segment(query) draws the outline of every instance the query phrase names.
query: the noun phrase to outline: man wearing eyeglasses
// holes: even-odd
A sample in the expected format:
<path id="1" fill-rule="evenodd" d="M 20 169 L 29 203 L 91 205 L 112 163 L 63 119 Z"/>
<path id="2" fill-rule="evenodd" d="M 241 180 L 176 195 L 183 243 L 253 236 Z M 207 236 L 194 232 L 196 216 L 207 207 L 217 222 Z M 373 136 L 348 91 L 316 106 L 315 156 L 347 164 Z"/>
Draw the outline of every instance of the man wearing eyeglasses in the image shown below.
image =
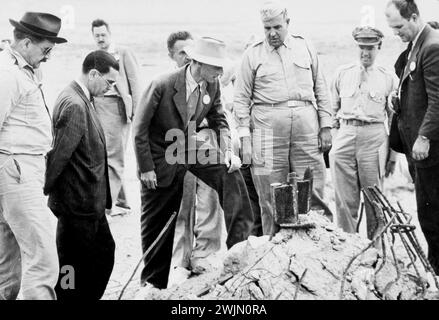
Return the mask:
<path id="1" fill-rule="evenodd" d="M 67 42 L 58 36 L 62 21 L 54 15 L 36 12 L 26 12 L 20 21 L 9 20 L 14 27 L 14 40 L 11 45 L 5 43 L 5 48 L 0 54 L 0 300 L 16 299 L 19 292 L 22 299 L 37 299 L 52 300 L 57 298 L 54 289 L 58 275 L 58 260 L 55 243 L 55 234 L 51 219 L 52 215 L 47 207 L 43 191 L 45 167 L 45 156 L 52 143 L 51 118 L 42 91 L 40 64 L 47 61 L 55 44 Z"/>
<path id="2" fill-rule="evenodd" d="M 109 53 L 118 61 L 120 68 L 120 72 L 116 85 L 109 90 L 101 97 L 95 98 L 95 106 L 106 136 L 111 190 L 113 202 L 113 209 L 107 212 L 110 216 L 127 214 L 130 208 L 124 190 L 124 159 L 130 128 L 130 124 L 133 119 L 138 102 L 140 98 L 140 90 L 139 69 L 136 58 L 130 49 L 120 46 L 115 46 L 111 39 L 111 33 L 108 23 L 101 19 L 97 19 L 92 22 L 92 33 L 98 49 L 104 50 Z"/>
<path id="3" fill-rule="evenodd" d="M 110 209 L 112 204 L 110 189 L 106 146 L 104 132 L 92 101 L 94 97 L 101 97 L 113 87 L 119 74 L 119 65 L 112 55 L 101 50 L 88 54 L 83 63 L 81 76 L 60 93 L 55 105 L 53 121 L 54 139 L 53 149 L 47 154 L 47 171 L 44 192 L 49 195 L 49 207 L 58 218 L 57 233 L 57 244 L 60 266 L 60 275 L 56 289 L 58 300 L 84 299 L 89 300 L 97 300 L 102 297 L 111 274 L 114 263 L 115 245 L 108 224 L 104 209 Z M 65 278 L 71 266 L 74 271 L 74 285 L 68 285 Z"/>

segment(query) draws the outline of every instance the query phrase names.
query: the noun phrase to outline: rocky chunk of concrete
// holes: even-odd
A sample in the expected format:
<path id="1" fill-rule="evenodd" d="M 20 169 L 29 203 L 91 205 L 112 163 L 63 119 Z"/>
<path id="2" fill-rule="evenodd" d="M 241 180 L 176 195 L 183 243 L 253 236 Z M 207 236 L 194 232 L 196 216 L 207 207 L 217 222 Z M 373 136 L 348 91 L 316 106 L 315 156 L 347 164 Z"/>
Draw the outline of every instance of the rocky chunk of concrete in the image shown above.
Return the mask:
<path id="1" fill-rule="evenodd" d="M 282 229 L 270 241 L 269 237 L 252 237 L 230 249 L 226 255 L 222 269 L 190 278 L 178 288 L 162 290 L 160 295 L 145 298 L 164 299 L 245 299 L 255 300 L 278 299 L 330 300 L 343 299 L 375 300 L 388 299 L 417 299 L 438 297 L 434 292 L 426 292 L 426 279 L 417 277 L 413 269 L 408 269 L 402 264 L 396 268 L 391 255 L 387 253 L 384 260 L 382 252 L 372 247 L 352 262 L 350 267 L 346 272 L 346 268 L 354 257 L 370 244 L 370 241 L 357 234 L 348 234 L 343 232 L 318 213 L 312 212 L 308 216 L 300 216 L 301 223 L 315 227 L 302 229 Z"/>

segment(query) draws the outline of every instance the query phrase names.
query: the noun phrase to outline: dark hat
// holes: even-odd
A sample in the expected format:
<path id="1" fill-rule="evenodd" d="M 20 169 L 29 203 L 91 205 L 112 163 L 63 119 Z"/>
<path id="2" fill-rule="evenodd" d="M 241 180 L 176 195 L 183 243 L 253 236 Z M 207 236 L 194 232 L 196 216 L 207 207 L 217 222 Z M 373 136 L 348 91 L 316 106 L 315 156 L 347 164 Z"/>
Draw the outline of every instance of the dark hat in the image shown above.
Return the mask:
<path id="1" fill-rule="evenodd" d="M 58 36 L 61 26 L 61 19 L 51 14 L 46 13 L 34 12 L 26 12 L 19 22 L 9 18 L 10 23 L 17 29 L 23 32 L 42 38 L 46 39 L 55 43 L 63 43 L 67 42 L 67 40 Z"/>
<path id="2" fill-rule="evenodd" d="M 371 46 L 376 45 L 381 43 L 384 36 L 382 32 L 378 29 L 367 26 L 365 27 L 358 27 L 353 30 L 352 35 L 359 46 L 360 45 Z"/>

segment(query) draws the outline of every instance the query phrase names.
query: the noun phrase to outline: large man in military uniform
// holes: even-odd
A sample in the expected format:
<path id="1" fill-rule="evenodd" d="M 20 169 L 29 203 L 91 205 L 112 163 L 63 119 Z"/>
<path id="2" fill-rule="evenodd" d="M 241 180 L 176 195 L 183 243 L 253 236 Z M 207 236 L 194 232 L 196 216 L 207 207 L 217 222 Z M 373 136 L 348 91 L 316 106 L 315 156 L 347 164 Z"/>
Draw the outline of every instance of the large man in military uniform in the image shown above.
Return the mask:
<path id="1" fill-rule="evenodd" d="M 288 34 L 289 20 L 286 8 L 274 2 L 264 4 L 260 12 L 266 39 L 250 46 L 244 53 L 240 71 L 237 78 L 235 90 L 235 116 L 238 127 L 238 134 L 242 140 L 243 163 L 253 162 L 252 172 L 256 188 L 260 199 L 261 215 L 264 234 L 271 234 L 273 230 L 272 209 L 270 198 L 270 183 L 285 182 L 289 172 L 297 172 L 301 177 L 308 166 L 313 167 L 315 191 L 323 197 L 325 168 L 322 151 L 330 149 L 332 137 L 330 132 L 332 123 L 331 105 L 326 84 L 316 52 L 303 37 Z M 250 139 L 250 122 L 253 127 L 251 143 Z"/>
<path id="2" fill-rule="evenodd" d="M 337 220 L 339 226 L 346 232 L 352 233 L 356 232 L 357 219 L 360 202 L 360 194 L 361 188 L 377 185 L 381 185 L 382 178 L 394 170 L 394 157 L 388 157 L 388 133 L 387 122 L 391 117 L 391 112 L 387 102 L 389 96 L 395 88 L 396 84 L 395 77 L 385 69 L 375 64 L 375 60 L 381 47 L 383 35 L 381 31 L 370 27 L 361 27 L 354 30 L 352 34 L 359 47 L 359 62 L 344 65 L 337 70 L 331 89 L 333 98 L 335 118 L 334 127 L 338 129 L 334 139 L 334 145 L 330 154 L 331 167 L 335 193 Z M 372 233 L 376 225 L 376 220 L 370 206 L 366 200 L 366 208 L 367 231 L 369 239 L 373 237 Z"/>

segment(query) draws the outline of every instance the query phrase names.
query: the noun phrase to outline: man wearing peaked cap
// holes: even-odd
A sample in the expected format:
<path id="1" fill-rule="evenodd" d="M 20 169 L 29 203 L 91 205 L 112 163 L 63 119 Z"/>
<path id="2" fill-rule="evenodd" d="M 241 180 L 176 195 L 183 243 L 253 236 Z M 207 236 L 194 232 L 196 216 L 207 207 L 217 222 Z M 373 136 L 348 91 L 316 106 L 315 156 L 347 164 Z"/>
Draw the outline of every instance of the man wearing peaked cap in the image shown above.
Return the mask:
<path id="1" fill-rule="evenodd" d="M 196 40 L 193 46 L 187 47 L 186 51 L 191 59 L 191 63 L 182 68 L 153 80 L 142 97 L 134 124 L 133 133 L 141 186 L 142 211 L 141 216 L 142 247 L 144 252 L 154 241 L 166 224 L 171 215 L 179 209 L 182 197 L 184 175 L 189 171 L 218 192 L 220 204 L 223 209 L 228 233 L 226 243 L 228 248 L 246 239 L 250 233 L 253 223 L 253 215 L 244 180 L 239 171 L 239 164 L 232 155 L 230 140 L 230 132 L 220 97 L 221 95 L 218 77 L 222 74 L 226 59 L 226 50 L 225 43 L 216 39 L 205 37 Z M 175 224 L 175 220 L 162 240 L 144 261 L 145 265 L 141 277 L 142 284 L 145 288 L 142 292 L 153 286 L 160 288 L 167 288 L 172 251 L 172 247 Z M 205 145 L 199 146 L 196 133 L 204 119 L 207 119 L 208 127 L 217 138 L 219 148 L 208 148 L 209 156 L 205 158 Z"/>
<path id="2" fill-rule="evenodd" d="M 58 259 L 55 238 L 55 229 L 51 227 L 51 213 L 47 206 L 43 191 L 45 171 L 45 156 L 52 143 L 51 118 L 42 90 L 40 64 L 47 61 L 55 44 L 66 42 L 68 40 L 58 36 L 61 26 L 61 19 L 48 13 L 26 12 L 20 21 L 9 19 L 14 28 L 14 42 L 0 53 L 0 299 L 16 299 L 19 290 L 23 299 L 57 299 L 54 289 L 58 276 Z"/>
<path id="3" fill-rule="evenodd" d="M 368 26 L 364 26 L 366 27 L 358 27 L 353 30 L 352 35 L 354 39 L 357 43 L 359 45 L 369 46 L 378 45 L 382 43 L 382 40 L 384 36 L 382 32 L 379 30 L 375 28 Z"/>
<path id="4" fill-rule="evenodd" d="M 331 87 L 332 91 L 334 112 L 335 116 L 334 127 L 337 131 L 332 149 L 330 153 L 331 168 L 335 192 L 336 210 L 338 225 L 346 232 L 352 233 L 356 231 L 361 189 L 376 185 L 380 186 L 384 177 L 393 172 L 395 165 L 395 153 L 389 158 L 388 137 L 388 125 L 392 116 L 392 112 L 388 104 L 388 98 L 396 87 L 395 76 L 376 64 L 375 60 L 381 47 L 383 36 L 382 32 L 372 27 L 359 27 L 354 29 L 352 35 L 359 49 L 359 61 L 340 67 L 337 71 Z M 371 231 L 376 230 L 377 222 L 370 204 L 366 202 L 366 216 L 368 237 L 372 239 L 374 235 Z"/>
<path id="5" fill-rule="evenodd" d="M 243 159 L 244 164 L 252 164 L 253 179 L 258 193 L 264 234 L 272 234 L 274 229 L 270 187 L 271 183 L 286 182 L 288 173 L 295 171 L 301 177 L 309 166 L 314 169 L 314 191 L 322 198 L 324 193 L 325 169 L 323 153 L 331 147 L 331 135 L 330 131 L 332 123 L 331 107 L 329 95 L 316 50 L 302 36 L 290 34 L 288 30 L 290 21 L 286 8 L 276 2 L 267 2 L 261 7 L 260 16 L 267 39 L 255 43 L 247 48 L 243 55 L 235 86 L 234 111 L 238 133 L 241 139 Z"/>

